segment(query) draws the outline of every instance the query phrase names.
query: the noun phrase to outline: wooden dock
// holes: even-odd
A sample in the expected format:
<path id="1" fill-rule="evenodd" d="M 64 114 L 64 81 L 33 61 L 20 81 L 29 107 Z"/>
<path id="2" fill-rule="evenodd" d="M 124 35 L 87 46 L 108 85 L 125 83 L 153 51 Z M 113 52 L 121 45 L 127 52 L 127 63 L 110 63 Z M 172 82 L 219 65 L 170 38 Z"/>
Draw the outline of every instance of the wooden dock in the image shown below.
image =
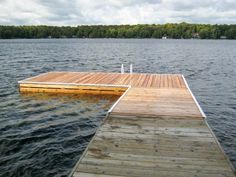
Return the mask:
<path id="1" fill-rule="evenodd" d="M 186 80 L 182 75 L 168 74 L 130 74 L 108 73 L 84 72 L 50 72 L 18 82 L 21 93 L 22 92 L 86 93 L 105 94 L 115 94 L 121 96 L 109 111 L 101 127 L 99 128 L 73 170 L 70 176 L 77 177 L 163 177 L 169 176 L 193 177 L 231 177 L 235 176 L 234 169 L 207 123 L 204 114 L 188 86 Z"/>

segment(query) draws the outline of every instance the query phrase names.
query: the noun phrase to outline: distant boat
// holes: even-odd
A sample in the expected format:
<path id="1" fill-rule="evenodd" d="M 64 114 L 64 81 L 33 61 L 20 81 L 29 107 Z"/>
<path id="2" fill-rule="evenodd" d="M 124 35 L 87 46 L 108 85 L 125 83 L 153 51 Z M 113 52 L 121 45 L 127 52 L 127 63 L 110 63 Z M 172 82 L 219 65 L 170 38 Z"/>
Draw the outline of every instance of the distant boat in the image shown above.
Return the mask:
<path id="1" fill-rule="evenodd" d="M 167 39 L 167 37 L 165 36 L 163 36 L 162 39 Z"/>

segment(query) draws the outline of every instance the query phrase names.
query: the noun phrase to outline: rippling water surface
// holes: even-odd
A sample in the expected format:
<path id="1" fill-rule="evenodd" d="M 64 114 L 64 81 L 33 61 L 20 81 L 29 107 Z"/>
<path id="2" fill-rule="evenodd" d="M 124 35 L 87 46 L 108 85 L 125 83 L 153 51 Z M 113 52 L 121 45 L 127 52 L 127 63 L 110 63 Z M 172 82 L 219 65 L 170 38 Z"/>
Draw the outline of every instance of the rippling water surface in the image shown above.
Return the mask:
<path id="1" fill-rule="evenodd" d="M 236 41 L 216 40 L 165 40 L 143 39 L 40 39 L 36 40 L 0 40 L 0 167 L 0 176 L 6 177 L 49 176 L 66 176 L 72 169 L 99 125 L 105 117 L 107 111 L 117 98 L 112 96 L 74 95 L 30 94 L 23 95 L 18 93 L 17 81 L 42 73 L 50 71 L 91 71 L 89 70 L 119 72 L 121 62 L 125 65 L 127 70 L 129 64 L 133 63 L 134 71 L 145 73 L 179 73 L 184 74 L 192 90 L 207 116 L 210 125 L 233 164 L 236 166 L 236 47 Z"/>

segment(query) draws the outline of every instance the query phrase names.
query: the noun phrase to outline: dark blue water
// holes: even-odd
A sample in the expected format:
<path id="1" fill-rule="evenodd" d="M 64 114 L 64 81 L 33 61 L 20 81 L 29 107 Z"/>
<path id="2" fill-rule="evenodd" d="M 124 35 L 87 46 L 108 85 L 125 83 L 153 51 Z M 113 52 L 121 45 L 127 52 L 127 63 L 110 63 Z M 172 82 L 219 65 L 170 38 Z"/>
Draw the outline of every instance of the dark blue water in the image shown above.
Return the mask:
<path id="1" fill-rule="evenodd" d="M 42 73 L 50 71 L 91 71 L 89 70 L 119 72 L 121 62 L 125 65 L 127 70 L 129 64 L 133 63 L 134 72 L 153 73 L 179 73 L 184 74 L 192 90 L 207 116 L 210 125 L 233 164 L 236 166 L 236 47 L 236 41 L 216 40 L 166 40 L 144 39 L 40 39 L 36 40 L 0 40 L 0 167 L 0 176 L 8 177 L 47 176 L 65 176 L 70 172 L 96 130 L 104 118 L 108 109 L 117 98 L 111 96 L 103 97 L 87 95 L 58 95 L 32 94 L 22 95 L 18 93 L 17 81 Z"/>

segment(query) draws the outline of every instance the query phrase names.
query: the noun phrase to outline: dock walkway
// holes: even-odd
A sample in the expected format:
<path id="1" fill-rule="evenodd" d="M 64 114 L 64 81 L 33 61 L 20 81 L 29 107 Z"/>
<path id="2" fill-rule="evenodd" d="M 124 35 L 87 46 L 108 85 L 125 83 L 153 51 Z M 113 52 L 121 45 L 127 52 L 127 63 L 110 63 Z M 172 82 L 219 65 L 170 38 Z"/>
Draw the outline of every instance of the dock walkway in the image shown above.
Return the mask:
<path id="1" fill-rule="evenodd" d="M 111 73 L 79 72 L 51 72 L 27 79 L 19 82 L 19 87 L 21 92 L 46 92 L 69 93 L 85 93 L 108 94 L 116 94 L 121 96 L 109 111 L 103 123 L 99 128 L 70 175 L 76 177 L 157 177 L 162 176 L 211 177 L 235 176 L 233 167 L 223 151 L 215 136 L 209 127 L 205 119 L 205 116 L 182 75 L 168 74 L 125 74 Z"/>

